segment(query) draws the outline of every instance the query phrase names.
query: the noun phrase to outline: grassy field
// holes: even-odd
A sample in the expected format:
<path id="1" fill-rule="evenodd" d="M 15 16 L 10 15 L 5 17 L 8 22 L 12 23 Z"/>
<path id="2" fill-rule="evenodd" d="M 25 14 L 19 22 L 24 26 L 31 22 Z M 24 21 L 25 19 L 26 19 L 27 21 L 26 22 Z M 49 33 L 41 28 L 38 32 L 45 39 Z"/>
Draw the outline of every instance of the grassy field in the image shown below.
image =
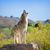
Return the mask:
<path id="1" fill-rule="evenodd" d="M 26 36 L 26 41 L 27 41 L 27 43 L 36 42 L 39 46 L 40 47 L 40 50 L 50 50 L 50 24 L 42 25 L 42 24 L 39 24 L 39 27 L 28 26 L 28 31 Z M 12 44 L 13 43 L 13 39 L 10 39 L 10 38 L 9 39 L 5 39 L 10 36 L 11 33 L 11 29 L 7 28 L 0 29 L 0 47 L 2 47 L 3 45 Z M 6 38 L 5 38 L 6 37 Z"/>

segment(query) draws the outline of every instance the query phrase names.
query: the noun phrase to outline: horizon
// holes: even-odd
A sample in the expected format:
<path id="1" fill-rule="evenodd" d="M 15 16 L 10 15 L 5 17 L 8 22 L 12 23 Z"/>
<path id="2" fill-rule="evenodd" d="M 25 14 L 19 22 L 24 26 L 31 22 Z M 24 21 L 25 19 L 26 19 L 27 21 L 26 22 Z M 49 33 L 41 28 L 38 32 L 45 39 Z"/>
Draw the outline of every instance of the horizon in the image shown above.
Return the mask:
<path id="1" fill-rule="evenodd" d="M 8 17 L 12 16 L 16 17 L 20 17 L 22 12 L 24 11 L 22 10 L 26 10 L 29 14 L 28 13 L 28 18 L 34 21 L 42 20 L 43 21 L 49 19 L 50 19 L 50 0 L 0 0 L 0 16 L 8 16 Z"/>

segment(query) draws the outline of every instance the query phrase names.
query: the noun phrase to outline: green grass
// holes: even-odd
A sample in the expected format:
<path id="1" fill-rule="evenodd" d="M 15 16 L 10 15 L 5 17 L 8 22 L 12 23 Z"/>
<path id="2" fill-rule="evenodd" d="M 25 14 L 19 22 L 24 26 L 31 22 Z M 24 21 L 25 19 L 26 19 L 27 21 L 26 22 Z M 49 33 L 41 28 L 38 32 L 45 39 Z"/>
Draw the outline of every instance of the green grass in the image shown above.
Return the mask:
<path id="1" fill-rule="evenodd" d="M 11 33 L 11 30 L 8 28 L 2 28 L 2 31 L 0 33 L 0 47 L 3 47 L 1 46 L 8 44 L 10 44 L 14 41 L 11 39 L 4 39 L 2 38 L 9 37 Z"/>
<path id="2" fill-rule="evenodd" d="M 7 28 L 3 28 L 2 30 L 5 35 L 9 36 L 11 33 L 11 29 Z"/>
<path id="3" fill-rule="evenodd" d="M 6 40 L 1 40 L 0 43 L 0 47 L 4 47 L 2 46 L 9 44 L 13 44 L 13 39 L 4 39 Z"/>

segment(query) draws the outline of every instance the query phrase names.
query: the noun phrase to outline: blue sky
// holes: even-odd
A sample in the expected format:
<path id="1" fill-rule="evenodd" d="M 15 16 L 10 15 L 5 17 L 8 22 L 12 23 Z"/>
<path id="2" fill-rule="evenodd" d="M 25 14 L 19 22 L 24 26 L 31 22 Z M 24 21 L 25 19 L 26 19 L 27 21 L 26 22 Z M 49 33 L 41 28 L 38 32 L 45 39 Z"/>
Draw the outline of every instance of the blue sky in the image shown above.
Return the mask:
<path id="1" fill-rule="evenodd" d="M 50 18 L 50 0 L 0 0 L 0 15 L 2 16 L 6 16 L 10 17 L 11 15 L 15 17 L 20 17 L 20 16 L 24 9 L 30 14 L 28 14 L 28 18 L 29 18 L 34 21 L 41 20 L 45 20 L 49 18 Z"/>

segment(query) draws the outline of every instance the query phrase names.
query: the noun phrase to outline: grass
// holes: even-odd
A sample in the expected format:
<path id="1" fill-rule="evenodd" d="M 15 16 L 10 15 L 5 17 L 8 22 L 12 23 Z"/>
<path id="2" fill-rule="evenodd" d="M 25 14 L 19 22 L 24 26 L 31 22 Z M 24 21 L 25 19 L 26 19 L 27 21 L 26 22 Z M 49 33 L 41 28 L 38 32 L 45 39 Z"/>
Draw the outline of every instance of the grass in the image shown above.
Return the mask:
<path id="1" fill-rule="evenodd" d="M 13 40 L 11 39 L 4 39 L 6 40 L 1 40 L 0 43 L 0 47 L 3 47 L 3 45 L 12 44 L 13 42 Z"/>

